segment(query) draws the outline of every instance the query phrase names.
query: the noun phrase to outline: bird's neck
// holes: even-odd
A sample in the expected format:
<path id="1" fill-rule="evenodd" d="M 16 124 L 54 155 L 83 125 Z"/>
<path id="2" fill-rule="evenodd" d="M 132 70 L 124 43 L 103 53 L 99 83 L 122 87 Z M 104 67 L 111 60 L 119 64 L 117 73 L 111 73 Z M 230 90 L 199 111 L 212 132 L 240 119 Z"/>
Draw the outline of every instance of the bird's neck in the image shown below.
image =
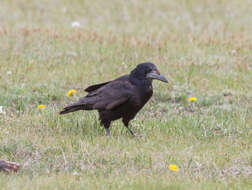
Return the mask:
<path id="1" fill-rule="evenodd" d="M 137 69 L 135 69 L 130 73 L 129 77 L 130 81 L 133 85 L 137 86 L 138 89 L 145 93 L 151 91 L 152 91 L 152 80 L 145 77 L 145 75 L 143 71 L 136 68 Z"/>
<path id="2" fill-rule="evenodd" d="M 151 90 L 152 92 L 152 80 L 150 79 L 134 77 L 135 76 L 130 76 L 130 78 L 129 78 L 131 83 L 139 88 L 140 90 L 145 91 L 149 91 Z"/>

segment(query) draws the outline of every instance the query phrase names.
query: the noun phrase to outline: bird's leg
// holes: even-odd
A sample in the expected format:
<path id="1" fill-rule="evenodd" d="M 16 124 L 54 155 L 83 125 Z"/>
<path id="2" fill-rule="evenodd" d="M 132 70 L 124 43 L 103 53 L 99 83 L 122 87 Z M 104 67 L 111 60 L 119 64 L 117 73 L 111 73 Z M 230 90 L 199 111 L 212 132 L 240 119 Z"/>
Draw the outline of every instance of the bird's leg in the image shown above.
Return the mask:
<path id="1" fill-rule="evenodd" d="M 125 126 L 134 137 L 136 136 L 133 132 L 129 127 L 129 121 L 128 120 L 124 120 L 123 118 L 123 122 Z"/>
<path id="2" fill-rule="evenodd" d="M 135 135 L 131 129 L 127 126 L 126 126 L 128 130 L 129 130 L 133 137 L 134 136 L 135 138 Z"/>
<path id="3" fill-rule="evenodd" d="M 105 128 L 106 132 L 109 137 L 111 137 L 110 133 L 109 128 Z"/>
<path id="4" fill-rule="evenodd" d="M 101 119 L 101 124 L 104 126 L 107 136 L 111 137 L 109 128 L 110 126 L 110 122 L 106 121 L 102 121 Z"/>

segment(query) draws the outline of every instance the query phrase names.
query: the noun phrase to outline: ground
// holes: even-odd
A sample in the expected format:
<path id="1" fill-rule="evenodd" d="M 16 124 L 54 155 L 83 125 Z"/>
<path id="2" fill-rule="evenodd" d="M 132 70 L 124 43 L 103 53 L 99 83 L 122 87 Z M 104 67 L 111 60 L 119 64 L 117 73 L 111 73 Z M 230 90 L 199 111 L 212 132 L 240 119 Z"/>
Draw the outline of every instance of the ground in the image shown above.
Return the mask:
<path id="1" fill-rule="evenodd" d="M 252 34 L 252 2 L 248 0 L 182 0 L 136 1 L 102 0 L 84 1 L 51 0 L 37 1 L 21 0 L 17 1 L 2 0 L 0 4 L 0 77 L 0 159 L 18 162 L 21 166 L 17 174 L 0 174 L 0 189 L 164 189 L 252 189 Z M 92 84 L 113 79 L 127 73 L 139 63 L 151 60 L 169 80 L 169 85 L 154 80 L 154 94 L 151 100 L 131 123 L 131 129 L 142 136 L 134 139 L 120 121 L 114 122 L 111 128 L 112 139 L 108 138 L 103 128 L 99 124 L 97 112 L 79 112 L 59 117 L 58 112 L 66 105 L 85 95 L 84 88 Z M 179 171 L 172 171 L 168 168 L 171 163 L 179 166 Z M 68 97 L 67 92 L 71 89 L 78 90 L 74 96 Z M 189 102 L 188 97 L 197 97 L 196 102 Z M 47 106 L 38 110 L 40 104 Z"/>

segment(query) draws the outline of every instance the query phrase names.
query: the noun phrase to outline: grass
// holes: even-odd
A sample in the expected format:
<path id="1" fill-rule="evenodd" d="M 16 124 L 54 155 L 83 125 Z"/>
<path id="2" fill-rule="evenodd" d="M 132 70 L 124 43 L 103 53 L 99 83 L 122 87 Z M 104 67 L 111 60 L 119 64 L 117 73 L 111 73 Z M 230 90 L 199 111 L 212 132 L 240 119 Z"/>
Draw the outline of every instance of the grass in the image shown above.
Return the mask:
<path id="1" fill-rule="evenodd" d="M 219 0 L 139 1 L 80 1 L 55 0 L 33 1 L 23 0 L 15 1 L 2 0 L 0 4 L 0 103 L 6 114 L 0 114 L 0 158 L 21 163 L 22 168 L 18 173 L 12 175 L 0 174 L 0 189 L 250 189 L 252 185 L 252 96 L 252 4 L 250 0 L 234 1 Z M 97 82 L 107 81 L 129 72 L 137 64 L 146 61 L 153 61 L 162 73 L 170 80 L 169 85 L 154 81 L 154 94 L 151 100 L 131 123 L 132 129 L 142 138 L 132 138 L 120 121 L 114 122 L 111 128 L 112 139 L 106 137 L 104 129 L 99 125 L 98 116 L 96 112 L 79 112 L 63 116 L 57 115 L 63 106 L 85 95 L 82 89 Z M 76 96 L 70 98 L 66 96 L 68 89 L 78 89 Z M 180 168 L 179 172 L 169 171 L 169 164 L 175 164 Z M 71 22 L 78 21 L 82 27 L 72 29 Z M 198 100 L 192 103 L 186 101 L 189 96 L 195 96 Z M 41 111 L 36 108 L 40 104 L 46 104 L 46 109 Z"/>

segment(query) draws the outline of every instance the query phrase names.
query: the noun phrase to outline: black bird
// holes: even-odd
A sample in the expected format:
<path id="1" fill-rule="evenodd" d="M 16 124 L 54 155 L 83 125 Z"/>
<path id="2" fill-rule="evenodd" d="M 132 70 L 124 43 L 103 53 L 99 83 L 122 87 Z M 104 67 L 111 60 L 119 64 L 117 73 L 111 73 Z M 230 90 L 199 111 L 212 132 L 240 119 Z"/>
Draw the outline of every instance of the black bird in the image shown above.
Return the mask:
<path id="1" fill-rule="evenodd" d="M 112 81 L 107 82 L 90 86 L 84 90 L 89 93 L 77 102 L 66 107 L 59 114 L 64 114 L 80 110 L 98 110 L 99 114 L 99 118 L 101 123 L 105 128 L 107 135 L 110 136 L 109 128 L 112 121 L 122 118 L 124 124 L 133 136 L 135 136 L 131 129 L 129 127 L 129 123 L 135 116 L 138 112 L 147 102 L 151 97 L 153 93 L 152 84 L 152 80 L 155 79 L 165 82 L 168 82 L 166 78 L 162 75 L 160 73 L 154 64 L 149 62 L 145 62 L 138 65 L 129 75 L 125 75 L 118 78 Z"/>

